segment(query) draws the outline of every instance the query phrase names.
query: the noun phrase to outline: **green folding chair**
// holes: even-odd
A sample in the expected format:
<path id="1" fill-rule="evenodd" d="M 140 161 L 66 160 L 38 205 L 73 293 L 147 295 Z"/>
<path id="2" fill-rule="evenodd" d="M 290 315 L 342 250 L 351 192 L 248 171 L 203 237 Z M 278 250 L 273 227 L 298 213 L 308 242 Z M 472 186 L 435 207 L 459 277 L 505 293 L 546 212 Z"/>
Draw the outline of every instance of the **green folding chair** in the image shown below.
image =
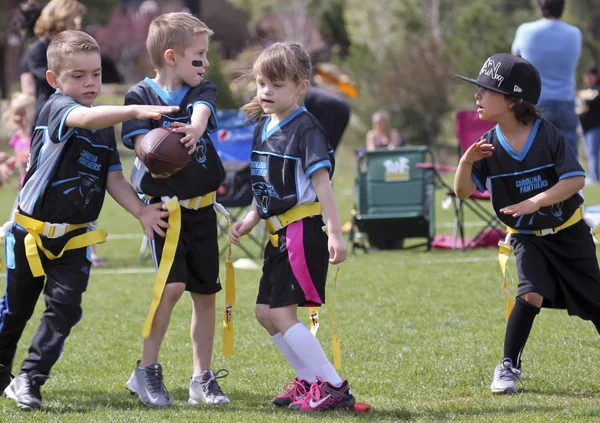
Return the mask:
<path id="1" fill-rule="evenodd" d="M 358 241 L 358 234 L 367 235 L 369 244 L 378 249 L 414 248 L 424 246 L 430 251 L 432 241 L 435 235 L 434 203 L 434 175 L 425 169 L 418 168 L 416 163 L 433 162 L 433 154 L 427 146 L 398 147 L 392 150 L 358 151 L 358 174 L 355 187 L 355 197 L 356 201 L 350 238 L 353 254 L 358 247 L 364 247 L 364 244 Z M 425 238 L 425 242 L 405 247 L 403 241 L 408 238 Z"/>

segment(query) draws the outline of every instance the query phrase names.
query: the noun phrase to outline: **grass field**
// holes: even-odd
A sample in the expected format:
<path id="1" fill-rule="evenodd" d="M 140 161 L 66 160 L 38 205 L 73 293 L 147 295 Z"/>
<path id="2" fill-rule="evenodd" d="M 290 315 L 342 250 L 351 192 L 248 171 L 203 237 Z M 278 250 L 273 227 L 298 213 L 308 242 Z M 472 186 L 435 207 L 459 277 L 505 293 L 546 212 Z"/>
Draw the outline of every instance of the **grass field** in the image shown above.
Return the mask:
<path id="1" fill-rule="evenodd" d="M 269 400 L 294 376 L 265 332 L 254 319 L 253 310 L 260 271 L 237 270 L 236 348 L 233 357 L 225 360 L 221 353 L 221 326 L 218 322 L 213 369 L 227 368 L 231 374 L 220 384 L 231 397 L 232 405 L 220 408 L 191 407 L 186 404 L 191 365 L 191 345 L 188 336 L 191 305 L 187 295 L 176 308 L 161 354 L 166 385 L 175 403 L 170 409 L 148 409 L 126 391 L 125 384 L 141 352 L 141 329 L 151 298 L 153 275 L 150 263 L 137 263 L 141 234 L 139 224 L 108 197 L 98 224 L 109 231 L 109 241 L 98 248 L 109 267 L 94 270 L 83 302 L 84 316 L 65 344 L 64 351 L 43 391 L 45 410 L 32 413 L 23 412 L 3 398 L 0 402 L 0 422 L 193 422 L 402 421 L 545 422 L 598 421 L 600 417 L 600 339 L 591 323 L 568 317 L 564 311 L 543 311 L 537 320 L 524 355 L 521 393 L 514 396 L 491 396 L 489 387 L 493 370 L 501 358 L 504 332 L 504 299 L 495 249 L 464 252 L 411 250 L 359 253 L 343 263 L 333 305 L 333 270 L 328 285 L 329 302 L 322 310 L 319 338 L 328 354 L 331 350 L 329 316 L 335 305 L 335 325 L 342 344 L 343 377 L 349 378 L 356 399 L 374 405 L 370 413 L 356 416 L 348 412 L 326 412 L 308 416 L 274 408 Z M 349 220 L 353 200 L 354 158 L 349 148 L 339 152 L 335 187 L 343 221 Z M 17 351 L 16 364 L 22 361 L 44 306 L 42 299 L 28 326 Z M 439 207 L 445 196 L 441 190 L 436 194 L 438 233 L 450 233 L 451 211 Z M 0 190 L 0 218 L 6 219 L 15 194 L 14 184 Z M 600 186 L 585 187 L 586 204 L 600 204 Z M 224 298 L 220 293 L 217 300 L 220 319 Z M 235 259 L 243 256 L 238 248 Z"/>

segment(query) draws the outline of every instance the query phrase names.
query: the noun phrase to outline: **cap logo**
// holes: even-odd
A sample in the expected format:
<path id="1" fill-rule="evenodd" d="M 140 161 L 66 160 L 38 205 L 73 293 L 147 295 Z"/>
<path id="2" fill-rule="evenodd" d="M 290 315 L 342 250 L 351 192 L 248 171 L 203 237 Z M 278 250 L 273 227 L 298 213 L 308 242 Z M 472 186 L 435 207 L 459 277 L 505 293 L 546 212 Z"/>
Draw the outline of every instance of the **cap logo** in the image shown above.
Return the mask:
<path id="1" fill-rule="evenodd" d="M 484 74 L 489 77 L 498 81 L 498 86 L 499 88 L 504 80 L 504 76 L 498 74 L 498 70 L 499 70 L 501 66 L 501 62 L 496 63 L 490 58 L 488 58 L 481 69 L 480 74 Z"/>
<path id="2" fill-rule="evenodd" d="M 524 91 L 517 85 L 515 85 L 513 91 L 516 92 L 520 93 Z"/>

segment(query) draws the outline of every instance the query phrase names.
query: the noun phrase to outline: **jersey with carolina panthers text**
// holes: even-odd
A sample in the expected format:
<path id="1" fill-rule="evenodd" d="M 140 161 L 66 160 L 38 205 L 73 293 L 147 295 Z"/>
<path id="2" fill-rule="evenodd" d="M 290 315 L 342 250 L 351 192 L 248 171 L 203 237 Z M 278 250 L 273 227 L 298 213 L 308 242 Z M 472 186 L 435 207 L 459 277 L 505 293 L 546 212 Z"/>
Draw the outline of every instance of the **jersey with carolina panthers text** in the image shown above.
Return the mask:
<path id="1" fill-rule="evenodd" d="M 113 127 L 97 130 L 68 127 L 66 121 L 68 114 L 77 107 L 85 107 L 70 97 L 57 92 L 51 96 L 42 109 L 39 116 L 33 133 L 28 168 L 23 187 L 19 195 L 19 209 L 27 215 L 46 222 L 75 224 L 91 222 L 97 219 L 104 201 L 108 173 L 114 171 L 122 171 Z"/>
<path id="2" fill-rule="evenodd" d="M 333 151 L 327 141 L 324 130 L 316 118 L 306 111 L 305 107 L 300 107 L 280 123 L 267 130 L 270 117 L 256 127 L 251 158 L 251 174 L 252 186 L 259 214 L 263 218 L 281 214 L 296 206 L 317 201 L 317 196 L 310 178 L 315 171 L 321 168 L 327 168 L 332 176 L 334 169 L 334 160 Z"/>
<path id="3" fill-rule="evenodd" d="M 205 133 L 197 142 L 196 150 L 188 164 L 181 170 L 167 178 L 152 178 L 139 159 L 135 160 L 131 176 L 132 184 L 137 191 L 154 197 L 161 196 L 176 196 L 182 200 L 206 194 L 217 190 L 224 178 L 225 174 L 224 168 L 215 148 L 207 134 L 217 130 L 217 122 L 214 107 L 217 96 L 216 87 L 210 82 L 205 80 L 195 87 L 185 85 L 177 91 L 172 92 L 163 90 L 149 77 L 129 89 L 125 98 L 125 104 L 180 106 L 180 111 L 167 115 L 163 114 L 160 120 L 131 120 L 123 123 L 122 132 L 122 140 L 124 145 L 130 149 L 134 149 L 134 137 L 161 126 L 169 126 L 174 122 L 189 124 L 194 106 L 198 104 L 206 104 L 212 111 Z"/>
<path id="4" fill-rule="evenodd" d="M 472 169 L 472 177 L 479 191 L 489 190 L 495 212 L 499 219 L 509 227 L 525 230 L 533 230 L 553 228 L 564 224 L 584 201 L 578 192 L 560 203 L 541 208 L 535 213 L 518 217 L 501 213 L 499 209 L 519 203 L 551 188 L 561 180 L 578 176 L 585 176 L 584 171 L 557 128 L 545 120 L 537 120 L 522 150 L 518 153 L 511 147 L 502 133 L 498 125 L 481 137 L 494 146 L 493 154 L 489 157 L 474 163 Z"/>

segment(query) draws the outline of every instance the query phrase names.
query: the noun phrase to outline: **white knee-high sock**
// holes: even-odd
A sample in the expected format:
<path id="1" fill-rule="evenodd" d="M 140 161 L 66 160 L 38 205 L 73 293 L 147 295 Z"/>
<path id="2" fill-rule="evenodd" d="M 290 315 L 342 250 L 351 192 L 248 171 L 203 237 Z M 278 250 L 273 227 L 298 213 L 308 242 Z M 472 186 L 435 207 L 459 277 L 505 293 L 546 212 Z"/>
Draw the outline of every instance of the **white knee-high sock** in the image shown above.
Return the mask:
<path id="1" fill-rule="evenodd" d="M 292 367 L 296 374 L 299 379 L 304 380 L 312 384 L 312 383 L 316 382 L 316 375 L 310 371 L 301 359 L 296 354 L 290 347 L 285 339 L 283 334 L 279 333 L 275 335 L 271 336 L 272 339 L 281 352 Z"/>
<path id="2" fill-rule="evenodd" d="M 335 386 L 340 386 L 343 382 L 325 354 L 318 340 L 314 337 L 306 326 L 299 322 L 287 330 L 283 336 L 290 348 L 304 363 L 307 368 L 315 375 Z"/>

